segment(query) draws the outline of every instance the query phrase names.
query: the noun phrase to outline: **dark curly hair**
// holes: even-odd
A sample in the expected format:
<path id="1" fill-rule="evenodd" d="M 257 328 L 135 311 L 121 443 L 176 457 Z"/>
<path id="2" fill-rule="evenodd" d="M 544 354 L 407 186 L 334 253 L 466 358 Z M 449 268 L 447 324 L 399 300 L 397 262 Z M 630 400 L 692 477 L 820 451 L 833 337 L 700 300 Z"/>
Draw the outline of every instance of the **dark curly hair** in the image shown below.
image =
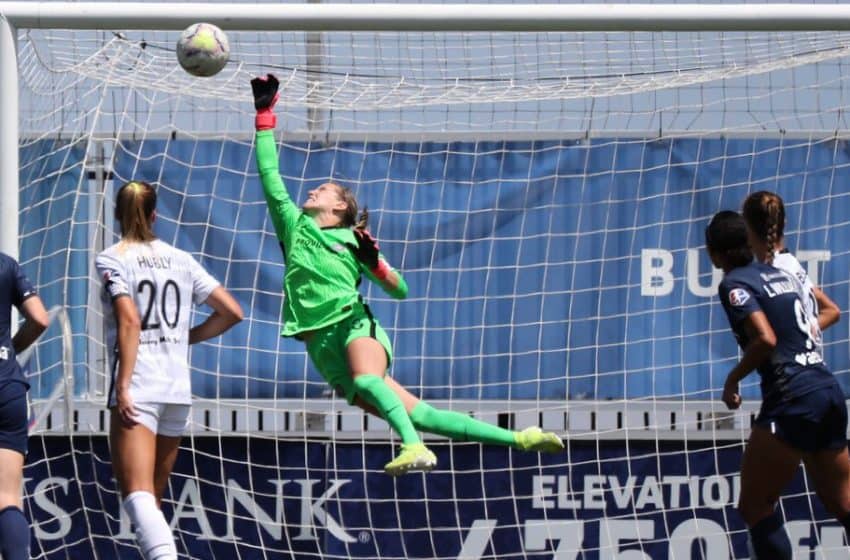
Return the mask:
<path id="1" fill-rule="evenodd" d="M 733 268 L 748 265 L 753 259 L 753 255 L 748 243 L 746 225 L 742 216 L 734 211 L 727 210 L 716 213 L 705 230 L 706 246 L 710 252 L 722 255 L 723 259 Z"/>

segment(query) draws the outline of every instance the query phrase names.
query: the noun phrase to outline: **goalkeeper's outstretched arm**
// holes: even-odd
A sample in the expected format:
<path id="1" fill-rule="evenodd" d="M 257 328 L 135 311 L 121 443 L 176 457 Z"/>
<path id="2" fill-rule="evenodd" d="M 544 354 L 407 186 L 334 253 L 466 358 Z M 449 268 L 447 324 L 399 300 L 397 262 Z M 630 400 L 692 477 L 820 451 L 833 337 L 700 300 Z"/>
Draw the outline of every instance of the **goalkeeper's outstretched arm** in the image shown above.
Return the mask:
<path id="1" fill-rule="evenodd" d="M 278 80 L 270 74 L 263 78 L 255 78 L 251 82 L 257 114 L 255 120 L 256 133 L 255 140 L 256 159 L 265 197 L 278 239 L 286 245 L 288 235 L 301 212 L 289 195 L 279 172 L 279 160 L 273 132 L 276 124 L 276 118 L 273 108 L 278 99 Z"/>

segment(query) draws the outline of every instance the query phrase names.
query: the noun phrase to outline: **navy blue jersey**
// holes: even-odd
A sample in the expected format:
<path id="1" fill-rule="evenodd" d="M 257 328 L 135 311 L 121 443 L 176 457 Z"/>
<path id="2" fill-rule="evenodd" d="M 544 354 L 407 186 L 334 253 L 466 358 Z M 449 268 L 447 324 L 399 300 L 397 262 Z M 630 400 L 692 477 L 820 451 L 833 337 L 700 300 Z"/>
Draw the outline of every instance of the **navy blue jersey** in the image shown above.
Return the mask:
<path id="1" fill-rule="evenodd" d="M 719 295 L 733 331 L 741 348 L 745 348 L 749 342 L 744 326 L 744 320 L 753 313 L 759 311 L 764 312 L 776 336 L 776 346 L 770 357 L 757 368 L 761 378 L 762 397 L 765 403 L 777 403 L 827 386 L 833 382 L 832 374 L 824 365 L 818 341 L 819 331 L 815 318 L 811 317 L 804 303 L 803 287 L 794 275 L 766 264 L 754 262 L 746 266 L 735 268 L 727 273 L 719 287 Z"/>
<path id="2" fill-rule="evenodd" d="M 0 253 L 0 384 L 13 380 L 26 383 L 26 380 L 17 362 L 12 344 L 11 332 L 12 328 L 12 307 L 18 307 L 29 297 L 36 295 L 36 291 L 19 266 L 16 260 L 6 254 Z"/>

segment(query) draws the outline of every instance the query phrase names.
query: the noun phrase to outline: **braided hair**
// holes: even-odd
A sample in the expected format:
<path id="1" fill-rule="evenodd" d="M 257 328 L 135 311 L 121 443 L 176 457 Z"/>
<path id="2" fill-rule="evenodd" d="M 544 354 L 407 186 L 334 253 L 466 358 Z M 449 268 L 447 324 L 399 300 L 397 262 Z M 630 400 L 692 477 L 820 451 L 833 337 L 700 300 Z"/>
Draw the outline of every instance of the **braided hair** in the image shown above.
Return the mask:
<path id="1" fill-rule="evenodd" d="M 758 191 L 749 195 L 743 204 L 742 213 L 747 224 L 754 233 L 767 244 L 768 254 L 768 262 L 772 261 L 773 255 L 784 236 L 785 214 L 784 204 L 781 197 L 775 193 L 767 191 Z"/>

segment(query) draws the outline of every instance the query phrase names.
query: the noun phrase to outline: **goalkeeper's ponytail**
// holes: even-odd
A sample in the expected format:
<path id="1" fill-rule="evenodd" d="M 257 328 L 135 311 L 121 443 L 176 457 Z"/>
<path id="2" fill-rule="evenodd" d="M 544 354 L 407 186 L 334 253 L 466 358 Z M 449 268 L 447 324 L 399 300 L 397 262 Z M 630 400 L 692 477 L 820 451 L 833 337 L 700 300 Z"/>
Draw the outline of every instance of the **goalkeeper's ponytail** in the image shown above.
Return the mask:
<path id="1" fill-rule="evenodd" d="M 367 229 L 368 223 L 368 208 L 364 207 L 357 221 L 353 227 L 356 229 L 364 230 Z"/>
<path id="2" fill-rule="evenodd" d="M 157 197 L 155 190 L 149 183 L 141 181 L 130 181 L 120 188 L 116 197 L 115 216 L 120 225 L 122 238 L 129 241 L 142 242 L 152 241 L 156 238 L 152 230 L 153 216 L 156 206 Z"/>
<path id="3" fill-rule="evenodd" d="M 368 209 L 364 207 L 362 212 L 358 215 L 359 206 L 355 196 L 352 190 L 337 183 L 333 183 L 338 187 L 341 199 L 345 202 L 346 208 L 341 218 L 340 225 L 343 227 L 352 227 L 356 229 L 366 229 L 368 224 Z"/>

